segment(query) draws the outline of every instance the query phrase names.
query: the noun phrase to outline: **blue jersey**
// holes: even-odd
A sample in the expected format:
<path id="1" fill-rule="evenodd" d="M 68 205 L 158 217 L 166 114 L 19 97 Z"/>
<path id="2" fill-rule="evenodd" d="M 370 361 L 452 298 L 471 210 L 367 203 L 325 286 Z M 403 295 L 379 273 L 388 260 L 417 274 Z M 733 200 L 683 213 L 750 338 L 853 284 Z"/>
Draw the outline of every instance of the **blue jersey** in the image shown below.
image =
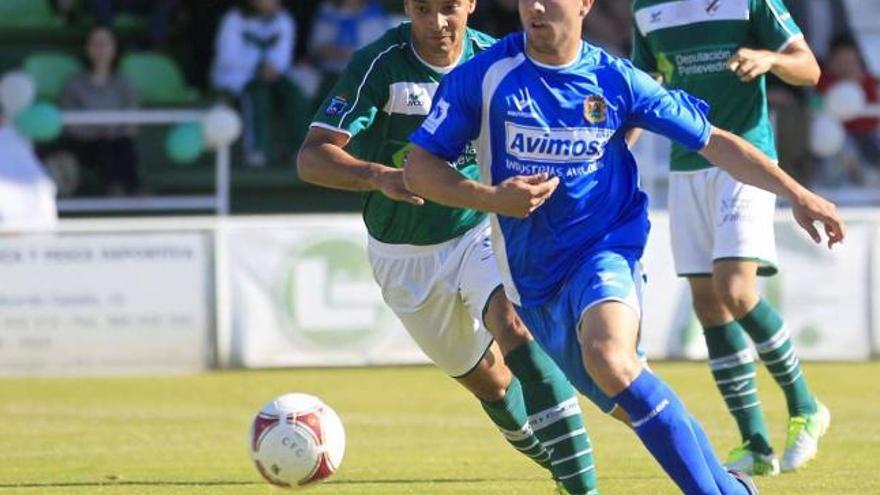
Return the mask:
<path id="1" fill-rule="evenodd" d="M 515 303 L 527 307 L 541 304 L 555 294 L 581 262 L 597 250 L 616 249 L 640 257 L 649 231 L 646 195 L 639 189 L 636 163 L 625 141 L 626 131 L 638 126 L 664 135 L 695 151 L 706 145 L 711 129 L 706 116 L 709 107 L 686 93 L 667 90 L 627 62 L 585 42 L 576 61 L 564 66 L 546 66 L 530 58 L 525 51 L 525 34 L 510 35 L 485 52 L 455 69 L 442 81 L 429 116 L 411 137 L 412 141 L 442 159 L 454 162 L 472 140 L 476 146 L 482 182 L 496 185 L 513 176 L 546 172 L 561 179 L 557 191 L 526 220 L 492 215 L 494 249 L 508 297 Z"/>

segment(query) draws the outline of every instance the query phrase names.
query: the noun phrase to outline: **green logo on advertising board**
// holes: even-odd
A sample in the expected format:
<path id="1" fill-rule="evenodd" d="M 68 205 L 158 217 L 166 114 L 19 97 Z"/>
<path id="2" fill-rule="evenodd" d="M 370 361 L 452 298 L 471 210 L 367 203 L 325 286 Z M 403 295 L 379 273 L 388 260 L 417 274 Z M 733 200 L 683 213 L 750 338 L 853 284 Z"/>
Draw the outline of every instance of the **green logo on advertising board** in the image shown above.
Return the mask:
<path id="1" fill-rule="evenodd" d="M 383 302 L 380 289 L 374 280 L 364 247 L 358 236 L 355 240 L 343 236 L 314 240 L 291 252 L 285 260 L 280 296 L 289 334 L 296 341 L 337 348 L 358 346 L 375 337 L 379 336 L 393 324 L 393 315 Z"/>

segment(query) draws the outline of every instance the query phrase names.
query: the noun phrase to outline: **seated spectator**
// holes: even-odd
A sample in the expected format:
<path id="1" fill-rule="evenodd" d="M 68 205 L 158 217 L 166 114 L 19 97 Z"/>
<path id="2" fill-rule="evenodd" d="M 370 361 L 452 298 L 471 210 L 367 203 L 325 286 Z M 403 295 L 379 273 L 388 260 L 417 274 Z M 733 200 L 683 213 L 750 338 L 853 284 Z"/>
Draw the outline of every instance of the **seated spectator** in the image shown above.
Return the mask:
<path id="1" fill-rule="evenodd" d="M 92 14 L 95 18 L 97 24 L 112 28 L 115 17 L 120 13 L 130 13 L 150 18 L 148 30 L 149 43 L 152 48 L 162 47 L 166 44 L 169 37 L 174 14 L 179 0 L 88 0 L 88 5 Z"/>
<path id="2" fill-rule="evenodd" d="M 323 99 L 324 95 L 331 90 L 337 79 L 350 60 L 353 53 L 381 36 L 390 27 L 390 19 L 381 4 L 373 0 L 323 0 L 313 21 L 309 43 L 308 52 L 314 63 L 323 74 L 318 100 Z"/>
<path id="3" fill-rule="evenodd" d="M 86 71 L 72 76 L 65 83 L 60 96 L 60 106 L 66 110 L 116 110 L 138 108 L 138 97 L 134 88 L 125 78 L 117 73 L 117 64 L 120 57 L 120 51 L 117 39 L 109 28 L 99 26 L 91 29 L 87 35 L 85 46 Z M 65 128 L 64 141 L 70 145 L 80 164 L 86 167 L 95 167 L 102 179 L 106 194 L 115 196 L 140 194 L 140 183 L 137 167 L 137 156 L 134 139 L 136 128 L 128 125 L 76 125 Z"/>
<path id="4" fill-rule="evenodd" d="M 871 117 L 853 119 L 844 123 L 847 134 L 847 143 L 841 163 L 850 180 L 857 185 L 868 183 L 875 185 L 880 184 L 880 118 Z M 868 71 L 856 42 L 849 34 L 837 37 L 832 41 L 827 62 L 819 83 L 819 90 L 824 93 L 835 84 L 841 81 L 851 81 L 860 84 L 865 94 L 866 100 L 870 105 L 880 103 L 880 81 Z"/>
<path id="5" fill-rule="evenodd" d="M 295 48 L 295 21 L 278 0 L 251 0 L 246 9 L 232 8 L 224 15 L 216 39 L 216 51 L 212 74 L 212 83 L 215 89 L 239 101 L 244 123 L 245 162 L 251 166 L 265 166 L 269 159 L 273 113 L 273 109 L 281 106 L 289 135 L 285 140 L 291 147 L 291 152 L 298 147 L 304 136 L 309 118 L 308 105 L 305 99 L 288 77 Z"/>
<path id="6" fill-rule="evenodd" d="M 33 151 L 31 144 L 0 116 L 0 230 L 25 230 L 44 229 L 54 227 L 57 221 L 57 212 L 55 200 L 55 185 L 46 173 Z"/>

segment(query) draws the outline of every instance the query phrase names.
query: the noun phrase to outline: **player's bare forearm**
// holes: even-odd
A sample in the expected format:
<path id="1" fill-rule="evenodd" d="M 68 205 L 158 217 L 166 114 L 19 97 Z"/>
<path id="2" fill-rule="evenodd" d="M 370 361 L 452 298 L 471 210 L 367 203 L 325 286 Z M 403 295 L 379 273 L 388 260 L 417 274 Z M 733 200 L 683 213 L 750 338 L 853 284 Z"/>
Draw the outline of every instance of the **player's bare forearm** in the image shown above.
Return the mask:
<path id="1" fill-rule="evenodd" d="M 794 41 L 781 52 L 777 52 L 763 49 L 741 48 L 726 62 L 727 67 L 732 71 L 744 82 L 749 82 L 764 74 L 770 72 L 789 84 L 799 86 L 809 86 L 817 84 L 821 73 L 818 63 L 808 45 L 802 38 Z"/>
<path id="2" fill-rule="evenodd" d="M 339 132 L 313 127 L 309 132 L 297 158 L 297 168 L 299 176 L 302 180 L 313 184 L 336 189 L 355 191 L 378 191 L 391 199 L 419 206 L 424 204 L 424 200 L 406 189 L 403 180 L 403 173 L 401 169 L 373 162 L 361 160 L 351 155 L 343 149 L 348 142 L 348 136 Z"/>
<path id="3" fill-rule="evenodd" d="M 349 139 L 345 134 L 319 128 L 311 128 L 297 156 L 297 170 L 301 180 L 313 184 L 336 189 L 355 191 L 365 191 L 377 189 L 377 177 L 387 169 L 392 169 L 377 163 L 368 162 L 355 158 L 343 149 Z"/>
<path id="4" fill-rule="evenodd" d="M 799 86 L 815 86 L 818 82 L 821 75 L 821 69 L 812 51 L 809 47 L 805 40 L 801 39 L 793 42 L 784 50 L 777 55 L 771 72 L 788 84 Z"/>
<path id="5" fill-rule="evenodd" d="M 408 189 L 438 203 L 454 207 L 474 209 L 490 213 L 517 218 L 526 218 L 547 201 L 561 182 L 558 177 L 552 177 L 545 173 L 525 176 L 517 176 L 509 177 L 496 186 L 485 185 L 467 178 L 451 167 L 444 161 L 416 145 L 408 158 L 404 174 L 405 185 Z"/>
<path id="6" fill-rule="evenodd" d="M 796 221 L 810 236 L 817 244 L 823 240 L 815 225 L 816 221 L 823 225 L 829 249 L 835 244 L 842 242 L 845 236 L 846 227 L 839 215 L 834 204 L 806 189 L 780 168 L 770 161 L 768 157 L 752 145 L 736 135 L 713 127 L 711 139 L 700 153 L 713 163 L 724 169 L 739 181 L 755 186 L 788 198 L 792 205 L 792 212 Z"/>
<path id="7" fill-rule="evenodd" d="M 798 195 L 804 193 L 805 189 L 773 162 L 762 152 L 741 137 L 713 126 L 709 142 L 701 152 L 709 161 L 725 170 L 741 182 L 753 185 L 789 199 L 795 201 Z"/>
<path id="8" fill-rule="evenodd" d="M 485 185 L 464 176 L 446 162 L 417 145 L 409 153 L 404 170 L 404 185 L 412 192 L 437 203 L 452 207 L 474 209 L 493 213 L 490 197 L 493 193 L 494 187 Z"/>

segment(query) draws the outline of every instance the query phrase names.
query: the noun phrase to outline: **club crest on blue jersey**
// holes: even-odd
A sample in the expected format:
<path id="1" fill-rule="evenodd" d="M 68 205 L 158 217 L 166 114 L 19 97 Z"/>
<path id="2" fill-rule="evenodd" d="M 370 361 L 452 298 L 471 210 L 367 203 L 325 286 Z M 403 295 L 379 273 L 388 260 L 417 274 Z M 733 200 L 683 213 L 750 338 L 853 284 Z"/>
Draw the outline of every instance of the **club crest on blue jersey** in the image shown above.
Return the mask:
<path id="1" fill-rule="evenodd" d="M 327 106 L 325 110 L 325 114 L 329 116 L 335 116 L 339 115 L 344 112 L 348 105 L 346 98 L 342 96 L 336 96 L 331 99 Z"/>
<path id="2" fill-rule="evenodd" d="M 606 121 L 607 115 L 607 106 L 605 100 L 602 96 L 594 95 L 590 95 L 584 102 L 583 113 L 584 111 L 584 118 L 589 122 L 593 124 L 598 124 Z"/>

